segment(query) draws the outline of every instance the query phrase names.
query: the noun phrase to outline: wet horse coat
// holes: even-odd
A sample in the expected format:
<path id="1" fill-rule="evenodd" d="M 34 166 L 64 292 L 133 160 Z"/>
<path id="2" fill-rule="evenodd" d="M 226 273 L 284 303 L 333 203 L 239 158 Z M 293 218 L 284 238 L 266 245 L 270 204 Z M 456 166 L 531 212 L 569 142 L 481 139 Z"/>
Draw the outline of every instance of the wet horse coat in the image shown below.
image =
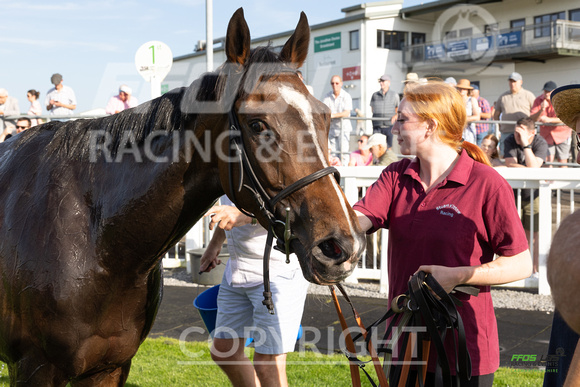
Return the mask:
<path id="1" fill-rule="evenodd" d="M 168 248 L 176 243 L 218 197 L 225 193 L 241 207 L 255 214 L 264 226 L 269 225 L 230 152 L 228 111 L 232 110 L 239 121 L 244 148 L 260 182 L 271 197 L 302 177 L 327 167 L 327 139 L 330 116 L 328 109 L 310 95 L 294 71 L 306 58 L 310 32 L 304 15 L 279 55 L 266 48 L 251 50 L 249 31 L 240 8 L 231 18 L 226 39 L 227 63 L 214 73 L 207 74 L 187 88 L 175 90 L 140 106 L 109 117 L 63 123 L 53 122 L 31 129 L 0 145 L 0 235 L 0 360 L 8 363 L 11 385 L 46 385 L 63 386 L 69 381 L 75 386 L 124 385 L 129 372 L 132 358 L 151 328 L 162 296 L 161 257 Z M 270 210 L 278 220 L 285 220 L 284 207 L 290 207 L 290 224 L 296 238 L 291 242 L 306 278 L 320 284 L 340 281 L 353 270 L 365 242 L 353 212 L 333 176 L 325 176 L 290 195 Z"/>

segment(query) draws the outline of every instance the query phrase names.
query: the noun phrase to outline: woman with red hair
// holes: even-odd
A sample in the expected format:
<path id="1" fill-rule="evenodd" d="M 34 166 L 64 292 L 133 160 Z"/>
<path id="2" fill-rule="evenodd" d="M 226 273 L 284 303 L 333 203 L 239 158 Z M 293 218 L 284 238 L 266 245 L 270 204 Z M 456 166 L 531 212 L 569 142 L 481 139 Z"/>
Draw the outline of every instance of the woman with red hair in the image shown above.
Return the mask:
<path id="1" fill-rule="evenodd" d="M 472 380 L 460 380 L 461 386 L 492 386 L 494 373 L 499 366 L 499 346 L 496 321 L 489 286 L 514 281 L 528 277 L 531 273 L 532 265 L 526 237 L 513 200 L 513 192 L 509 184 L 490 166 L 488 158 L 479 147 L 461 139 L 466 122 L 466 110 L 461 96 L 452 86 L 439 82 L 432 81 L 406 88 L 392 133 L 397 136 L 401 154 L 416 155 L 414 159 L 404 159 L 385 168 L 378 181 L 368 189 L 365 197 L 355 205 L 361 227 L 369 233 L 382 228 L 389 228 L 389 252 L 388 263 L 390 300 L 406 291 L 409 277 L 420 270 L 432 275 L 448 293 L 458 285 L 467 284 L 480 288 L 479 296 L 456 295 L 464 305 L 457 308 L 463 320 L 472 364 Z M 433 347 L 428 365 L 427 385 L 432 385 L 436 373 Z M 452 370 L 454 370 L 453 334 L 448 334 L 445 344 Z"/>

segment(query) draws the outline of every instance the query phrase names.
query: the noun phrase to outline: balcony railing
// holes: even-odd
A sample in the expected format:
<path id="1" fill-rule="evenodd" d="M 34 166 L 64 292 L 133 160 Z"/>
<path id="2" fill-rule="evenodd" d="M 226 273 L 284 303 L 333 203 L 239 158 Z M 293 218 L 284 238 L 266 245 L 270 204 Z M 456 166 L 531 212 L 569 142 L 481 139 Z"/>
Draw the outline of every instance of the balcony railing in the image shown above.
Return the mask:
<path id="1" fill-rule="evenodd" d="M 576 22 L 564 20 L 557 20 L 549 23 L 529 25 L 518 28 L 509 29 L 465 37 L 444 39 L 440 41 L 411 45 L 403 49 L 403 62 L 408 65 L 431 65 L 435 63 L 480 62 L 486 64 L 492 61 L 534 57 L 539 58 L 557 55 L 580 55 L 580 22 Z"/>

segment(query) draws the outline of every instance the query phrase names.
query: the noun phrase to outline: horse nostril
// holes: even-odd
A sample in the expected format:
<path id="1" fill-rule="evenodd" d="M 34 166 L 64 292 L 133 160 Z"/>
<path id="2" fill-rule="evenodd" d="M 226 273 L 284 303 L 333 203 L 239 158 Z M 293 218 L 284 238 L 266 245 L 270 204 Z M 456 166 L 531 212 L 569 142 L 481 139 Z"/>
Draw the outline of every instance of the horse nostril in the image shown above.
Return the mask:
<path id="1" fill-rule="evenodd" d="M 339 259 L 342 255 L 343 251 L 342 250 L 336 242 L 332 239 L 319 243 L 319 247 L 324 255 L 330 258 L 335 259 Z"/>

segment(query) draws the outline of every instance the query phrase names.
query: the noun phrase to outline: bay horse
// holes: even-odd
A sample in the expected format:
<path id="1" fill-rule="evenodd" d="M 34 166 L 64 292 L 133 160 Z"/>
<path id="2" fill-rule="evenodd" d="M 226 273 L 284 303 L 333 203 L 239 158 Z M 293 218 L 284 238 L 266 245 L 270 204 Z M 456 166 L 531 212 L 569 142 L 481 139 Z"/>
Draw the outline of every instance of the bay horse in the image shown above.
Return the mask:
<path id="1" fill-rule="evenodd" d="M 364 239 L 355 216 L 327 163 L 330 109 L 311 96 L 295 72 L 306 59 L 310 37 L 308 22 L 303 12 L 293 34 L 278 53 L 268 46 L 251 49 L 249 30 L 240 7 L 229 21 L 225 43 L 227 61 L 217 70 L 203 75 L 187 88 L 181 88 L 119 114 L 98 119 L 48 123 L 25 131 L 0 145 L 0 246 L 0 360 L 8 364 L 11 386 L 98 386 L 125 385 L 132 359 L 151 328 L 162 297 L 162 255 L 194 225 L 219 196 L 225 194 L 246 211 L 255 215 L 263 227 L 274 227 L 278 236 L 283 232 L 277 224 L 286 223 L 295 237 L 288 243 L 298 256 L 304 276 L 313 283 L 334 284 L 352 272 L 363 249 Z M 243 157 L 232 151 L 232 143 L 238 147 Z"/>

